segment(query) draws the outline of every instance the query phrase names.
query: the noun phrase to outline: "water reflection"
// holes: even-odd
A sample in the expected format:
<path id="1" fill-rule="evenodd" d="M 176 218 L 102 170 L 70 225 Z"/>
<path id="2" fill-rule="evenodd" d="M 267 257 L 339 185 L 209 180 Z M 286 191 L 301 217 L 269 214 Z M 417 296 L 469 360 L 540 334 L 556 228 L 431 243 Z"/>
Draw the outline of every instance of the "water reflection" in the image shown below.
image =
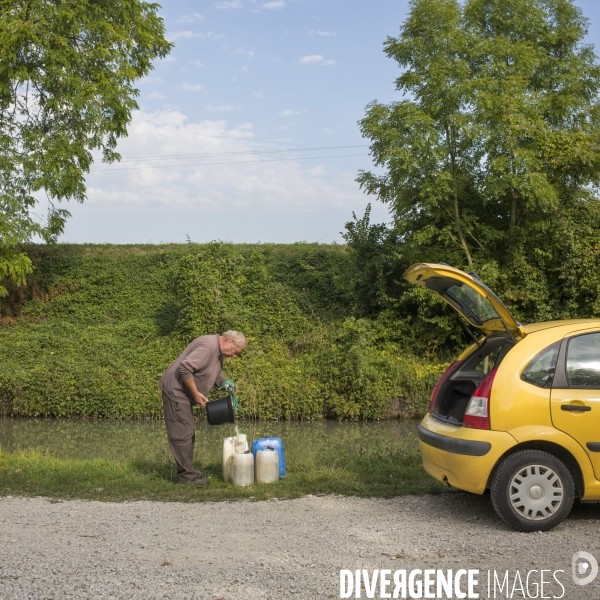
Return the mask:
<path id="1" fill-rule="evenodd" d="M 122 460 L 142 457 L 149 459 L 170 456 L 163 421 L 137 421 L 58 419 L 0 418 L 0 447 L 7 452 L 29 449 L 43 450 L 64 458 Z M 249 440 L 273 436 L 283 438 L 287 461 L 306 461 L 324 452 L 329 455 L 336 452 L 373 453 L 381 454 L 389 448 L 390 452 L 411 454 L 415 453 L 418 447 L 416 428 L 418 421 L 346 422 L 325 420 L 309 422 L 280 422 L 242 421 L 239 425 L 241 431 L 247 433 Z M 195 458 L 203 463 L 220 462 L 222 438 L 234 435 L 233 425 L 211 426 L 201 421 L 196 427 L 196 445 Z"/>

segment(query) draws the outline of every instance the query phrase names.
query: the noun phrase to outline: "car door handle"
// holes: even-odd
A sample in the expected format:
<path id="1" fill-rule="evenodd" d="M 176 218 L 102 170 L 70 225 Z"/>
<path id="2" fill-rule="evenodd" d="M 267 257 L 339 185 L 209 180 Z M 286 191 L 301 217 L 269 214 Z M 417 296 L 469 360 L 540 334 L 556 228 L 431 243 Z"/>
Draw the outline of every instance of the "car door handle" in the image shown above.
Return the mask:
<path id="1" fill-rule="evenodd" d="M 568 404 L 564 404 L 562 405 L 561 406 L 561 410 L 566 411 L 577 411 L 584 412 L 591 411 L 591 407 L 590 406 L 582 405 Z"/>

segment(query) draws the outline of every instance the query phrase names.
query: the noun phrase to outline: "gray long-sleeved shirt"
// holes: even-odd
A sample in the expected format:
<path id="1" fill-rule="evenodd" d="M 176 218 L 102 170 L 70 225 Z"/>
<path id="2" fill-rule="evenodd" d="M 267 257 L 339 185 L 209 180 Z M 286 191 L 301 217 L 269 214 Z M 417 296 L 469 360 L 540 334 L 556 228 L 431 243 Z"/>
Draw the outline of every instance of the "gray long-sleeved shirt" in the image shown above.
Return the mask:
<path id="1" fill-rule="evenodd" d="M 214 385 L 221 386 L 226 379 L 222 374 L 222 367 L 224 356 L 221 354 L 218 335 L 212 335 L 198 337 L 189 344 L 167 370 L 159 382 L 160 387 L 171 400 L 178 402 L 186 402 L 196 404 L 183 382 L 184 379 L 193 378 L 198 391 L 206 396 Z"/>

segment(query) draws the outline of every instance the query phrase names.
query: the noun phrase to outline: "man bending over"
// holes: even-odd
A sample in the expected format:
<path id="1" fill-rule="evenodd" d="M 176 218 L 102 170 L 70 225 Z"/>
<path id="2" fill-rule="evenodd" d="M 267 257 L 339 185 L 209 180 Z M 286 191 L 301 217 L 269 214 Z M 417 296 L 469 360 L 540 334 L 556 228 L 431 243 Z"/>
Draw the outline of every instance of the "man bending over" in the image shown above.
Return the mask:
<path id="1" fill-rule="evenodd" d="M 206 406 L 207 396 L 214 385 L 228 391 L 235 391 L 235 385 L 230 381 L 226 380 L 222 373 L 223 361 L 225 357 L 238 357 L 246 346 L 246 338 L 242 333 L 235 331 L 228 331 L 220 335 L 201 336 L 192 341 L 171 365 L 159 381 L 162 392 L 164 413 L 169 445 L 177 466 L 177 482 L 191 484 L 201 487 L 208 483 L 207 477 L 196 472 L 193 467 L 193 458 L 195 438 L 195 422 L 192 407 L 196 405 Z"/>

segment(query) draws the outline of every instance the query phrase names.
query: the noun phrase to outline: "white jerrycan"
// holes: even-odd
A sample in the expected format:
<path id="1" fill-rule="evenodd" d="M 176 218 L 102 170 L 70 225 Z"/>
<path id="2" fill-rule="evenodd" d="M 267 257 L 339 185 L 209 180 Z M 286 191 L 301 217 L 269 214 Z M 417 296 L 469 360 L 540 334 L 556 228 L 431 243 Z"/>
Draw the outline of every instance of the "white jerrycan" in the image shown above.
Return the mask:
<path id="1" fill-rule="evenodd" d="M 248 445 L 247 438 L 246 434 L 242 433 L 238 433 L 235 439 L 234 437 L 235 443 L 235 452 L 242 454 L 249 450 Z"/>
<path id="2" fill-rule="evenodd" d="M 230 437 L 223 439 L 222 468 L 222 474 L 224 482 L 231 482 L 232 476 L 232 466 L 233 456 L 235 452 L 235 447 L 236 437 Z"/>
<path id="3" fill-rule="evenodd" d="M 233 456 L 232 465 L 232 481 L 234 485 L 243 486 L 251 486 L 254 482 L 254 457 L 250 451 L 242 454 L 236 452 Z"/>
<path id="4" fill-rule="evenodd" d="M 279 477 L 279 457 L 277 452 L 273 448 L 269 447 L 267 449 L 259 450 L 256 454 L 256 482 L 265 483 L 270 483 L 278 481 Z"/>

